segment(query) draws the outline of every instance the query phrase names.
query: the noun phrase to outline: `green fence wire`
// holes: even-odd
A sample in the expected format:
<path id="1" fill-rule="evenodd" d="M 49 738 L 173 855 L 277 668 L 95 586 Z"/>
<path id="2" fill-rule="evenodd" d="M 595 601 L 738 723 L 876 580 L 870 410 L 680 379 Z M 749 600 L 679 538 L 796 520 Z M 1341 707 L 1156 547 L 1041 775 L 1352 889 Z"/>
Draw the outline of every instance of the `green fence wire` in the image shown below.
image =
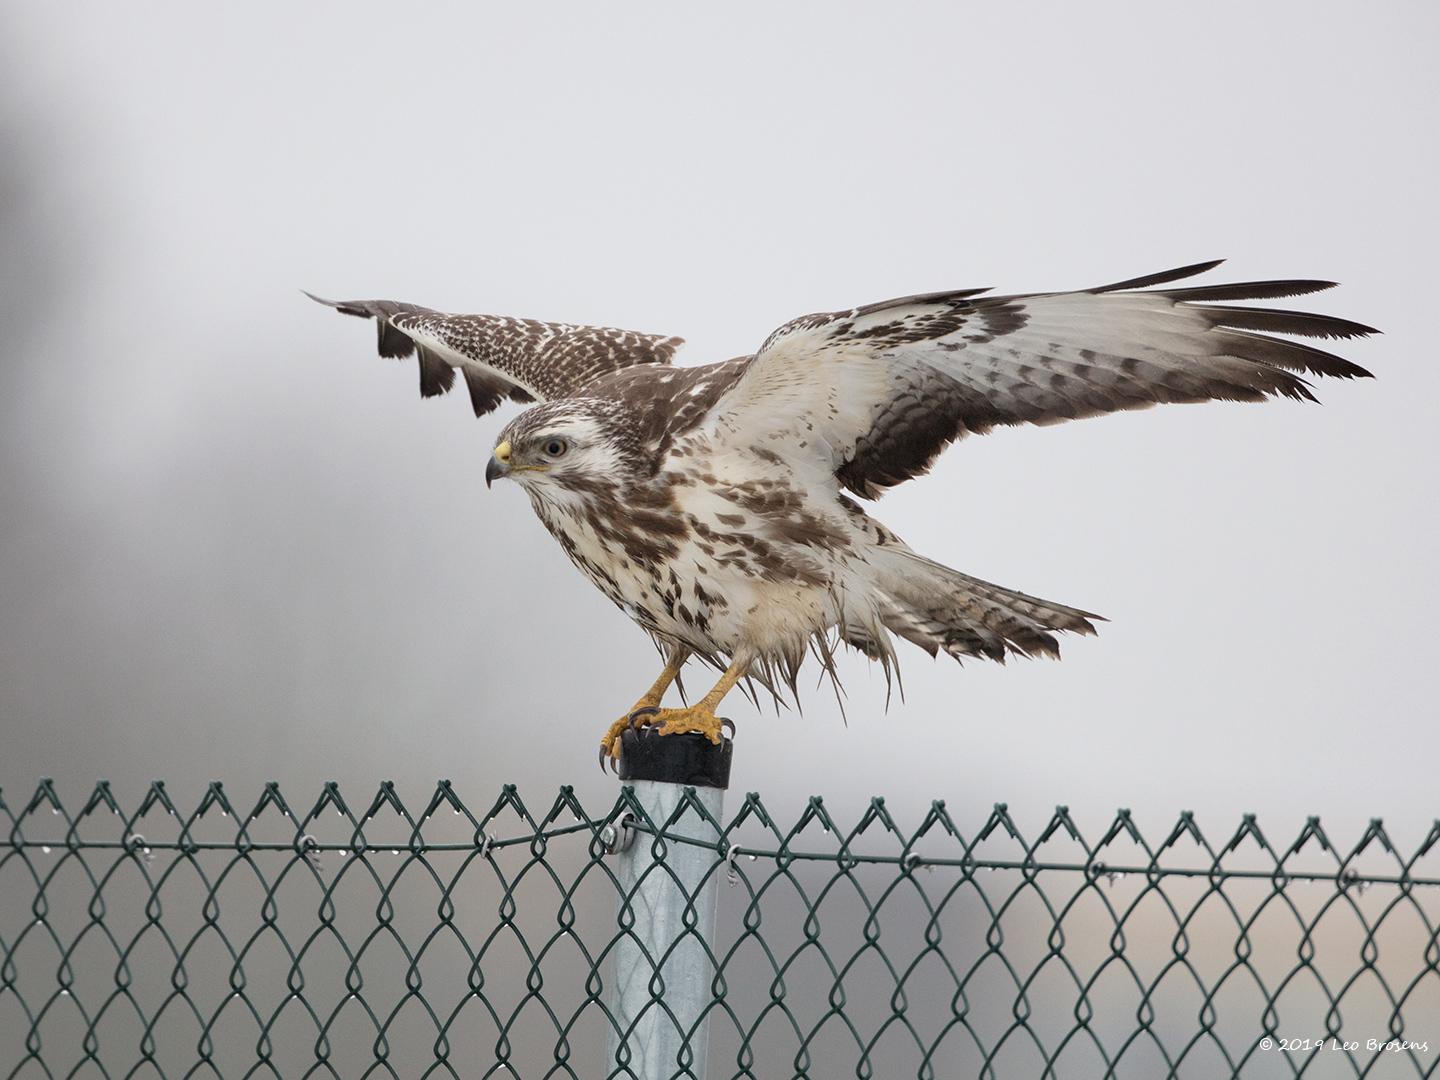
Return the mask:
<path id="1" fill-rule="evenodd" d="M 630 829 L 663 860 L 670 843 L 698 843 L 712 852 L 720 915 L 711 955 L 708 1074 L 678 1065 L 674 1075 L 745 1078 L 1054 1077 L 1430 1077 L 1440 1072 L 1440 822 L 1410 855 L 1399 851 L 1377 819 L 1353 846 L 1338 847 L 1312 817 L 1289 845 L 1273 845 L 1252 816 L 1214 845 L 1187 813 L 1155 844 L 1121 810 L 1098 840 L 1087 840 L 1062 806 L 1034 838 L 1023 836 L 1004 805 L 967 832 L 936 802 L 916 828 L 903 830 L 877 798 L 854 823 L 834 822 L 818 797 L 790 825 L 775 819 L 757 795 L 732 799 L 726 821 L 705 821 L 713 840 L 678 840 L 678 816 L 707 814 L 692 800 L 666 823 L 647 820 L 626 788 L 599 816 L 585 811 L 568 787 L 536 809 L 509 786 L 484 810 L 472 809 L 443 781 L 423 805 L 408 809 L 388 782 L 366 803 L 349 803 L 332 783 L 309 808 L 293 808 L 272 783 L 254 804 L 236 805 L 217 782 L 191 810 L 177 807 L 159 782 L 127 813 L 103 782 L 74 810 L 47 780 L 27 800 L 0 810 L 0 1077 L 566 1077 L 578 1080 L 632 1076 L 624 1061 L 607 1060 L 607 1039 L 620 1023 L 607 990 L 611 953 L 635 923 L 613 871 L 619 839 Z"/>

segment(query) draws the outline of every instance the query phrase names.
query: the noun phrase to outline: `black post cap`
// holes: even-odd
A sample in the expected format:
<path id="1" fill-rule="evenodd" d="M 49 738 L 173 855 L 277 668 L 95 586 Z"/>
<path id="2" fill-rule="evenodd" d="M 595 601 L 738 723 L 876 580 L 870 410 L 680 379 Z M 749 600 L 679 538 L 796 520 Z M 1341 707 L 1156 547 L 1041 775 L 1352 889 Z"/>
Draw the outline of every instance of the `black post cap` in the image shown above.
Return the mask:
<path id="1" fill-rule="evenodd" d="M 718 746 L 699 733 L 660 735 L 645 729 L 630 728 L 622 733 L 619 775 L 621 780 L 643 780 L 722 789 L 728 788 L 733 745 L 731 738 L 723 738 Z"/>

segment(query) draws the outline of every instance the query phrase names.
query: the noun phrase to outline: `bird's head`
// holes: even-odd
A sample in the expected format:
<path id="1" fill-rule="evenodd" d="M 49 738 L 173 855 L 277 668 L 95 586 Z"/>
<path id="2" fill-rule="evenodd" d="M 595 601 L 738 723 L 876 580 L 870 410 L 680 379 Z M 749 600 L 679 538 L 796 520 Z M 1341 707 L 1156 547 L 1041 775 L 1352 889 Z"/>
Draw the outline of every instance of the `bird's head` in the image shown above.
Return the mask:
<path id="1" fill-rule="evenodd" d="M 582 495 L 599 485 L 609 488 L 626 485 L 637 468 L 637 452 L 622 435 L 626 429 L 613 402 L 579 398 L 554 401 L 531 408 L 510 422 L 502 432 L 485 471 L 487 487 L 497 478 L 513 478 L 533 496 L 557 499 L 568 493 Z"/>

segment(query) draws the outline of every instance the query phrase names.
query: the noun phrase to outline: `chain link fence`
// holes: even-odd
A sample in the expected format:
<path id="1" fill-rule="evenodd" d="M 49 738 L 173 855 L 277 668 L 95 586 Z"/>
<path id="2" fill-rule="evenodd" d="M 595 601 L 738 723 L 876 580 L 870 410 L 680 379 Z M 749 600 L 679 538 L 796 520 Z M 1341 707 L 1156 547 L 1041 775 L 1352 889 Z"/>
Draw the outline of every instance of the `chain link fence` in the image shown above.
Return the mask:
<path id="1" fill-rule="evenodd" d="M 860 1078 L 1430 1077 L 1440 1073 L 1440 822 L 1412 854 L 1397 849 L 1378 820 L 1350 847 L 1338 847 L 1314 818 L 1287 844 L 1273 844 L 1252 816 L 1216 843 L 1185 813 L 1165 835 L 1147 841 L 1125 810 L 1097 837 L 1087 840 L 1062 806 L 1038 835 L 1023 836 L 1003 804 L 967 832 L 937 801 L 916 828 L 903 830 L 877 798 L 855 822 L 835 822 L 817 797 L 791 822 L 776 819 L 753 793 L 720 821 L 691 792 L 666 820 L 651 820 L 630 788 L 595 815 L 566 788 L 544 803 L 527 803 L 513 787 L 476 809 L 442 781 L 423 805 L 407 807 L 389 783 L 359 804 L 328 784 L 311 806 L 292 806 L 273 783 L 252 803 L 236 804 L 217 782 L 193 808 L 177 807 L 161 782 L 127 810 L 104 783 L 71 808 L 48 781 L 17 803 L 0 803 L 0 1077 L 499 1077 L 596 1079 L 637 1076 L 624 1041 L 636 1018 L 616 1010 L 613 973 L 619 952 L 638 943 L 636 889 L 615 867 L 628 837 L 675 892 L 679 947 L 705 950 L 703 1017 L 709 1043 L 702 1062 L 684 1047 L 667 1076 L 762 1080 Z M 667 1010 L 666 956 L 641 951 L 651 970 L 644 1008 Z M 713 889 L 719 921 L 711 939 L 693 913 L 698 888 Z M 668 868 L 682 845 L 705 879 L 684 889 Z"/>

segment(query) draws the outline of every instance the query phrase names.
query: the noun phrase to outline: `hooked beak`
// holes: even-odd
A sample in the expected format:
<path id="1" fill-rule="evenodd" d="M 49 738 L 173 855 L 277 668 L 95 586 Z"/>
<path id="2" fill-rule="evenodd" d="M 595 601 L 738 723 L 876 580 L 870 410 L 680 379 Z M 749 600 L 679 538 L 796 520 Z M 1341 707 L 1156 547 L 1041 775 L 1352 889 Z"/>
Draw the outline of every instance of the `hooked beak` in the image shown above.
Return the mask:
<path id="1" fill-rule="evenodd" d="M 502 478 L 508 475 L 510 471 L 511 443 L 507 440 L 499 444 L 495 449 L 487 466 L 484 478 L 488 489 L 496 478 Z"/>

